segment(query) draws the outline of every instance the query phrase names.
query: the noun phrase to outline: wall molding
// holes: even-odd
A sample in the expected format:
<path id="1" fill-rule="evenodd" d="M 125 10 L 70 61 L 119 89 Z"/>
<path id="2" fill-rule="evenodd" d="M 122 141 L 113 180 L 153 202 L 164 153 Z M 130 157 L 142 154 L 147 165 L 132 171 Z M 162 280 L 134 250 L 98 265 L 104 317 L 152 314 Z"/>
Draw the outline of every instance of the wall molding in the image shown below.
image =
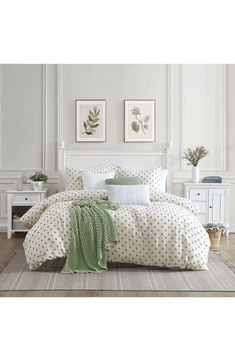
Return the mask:
<path id="1" fill-rule="evenodd" d="M 222 77 L 221 84 L 222 82 L 222 95 L 221 99 L 222 107 L 222 128 L 223 134 L 221 134 L 222 144 L 222 151 L 223 149 L 222 158 L 222 167 L 199 167 L 204 171 L 228 171 L 227 166 L 228 166 L 227 155 L 227 111 L 226 107 L 227 103 L 227 94 L 226 87 L 227 89 L 226 68 L 226 64 L 220 64 L 216 66 L 218 66 L 221 72 L 217 74 Z M 185 126 L 187 121 L 186 116 L 186 95 L 187 91 L 186 82 L 186 65 L 181 65 L 181 154 L 184 154 L 186 147 L 186 143 L 185 141 L 186 137 L 185 130 Z M 185 162 L 182 158 L 180 167 L 180 171 L 187 171 L 188 169 L 185 164 Z"/>
<path id="2" fill-rule="evenodd" d="M 0 218 L 2 219 L 7 217 L 7 209 L 6 194 L 6 190 L 2 189 L 0 189 Z"/>
<path id="3" fill-rule="evenodd" d="M 57 104 L 57 108 L 56 119 L 57 117 L 56 125 L 57 129 L 56 130 L 57 135 L 56 150 L 56 169 L 58 172 L 59 168 L 59 148 L 61 140 L 61 65 L 59 64 L 57 64 L 57 69 L 56 73 L 57 77 L 56 81 L 57 87 L 57 95 L 56 93 L 57 100 L 56 98 Z"/>
<path id="4" fill-rule="evenodd" d="M 43 63 L 42 68 L 42 155 L 41 153 L 42 161 L 42 170 L 47 170 L 47 65 Z"/>
<path id="5" fill-rule="evenodd" d="M 170 64 L 168 64 L 167 69 L 167 109 L 168 107 L 167 114 L 167 138 L 168 146 L 172 147 L 172 65 Z"/>
<path id="6" fill-rule="evenodd" d="M 172 68 L 171 64 L 168 64 L 167 69 L 167 149 L 167 166 L 168 170 L 167 185 L 168 192 L 172 192 L 172 177 L 173 173 L 172 162 L 173 162 L 172 155 L 173 142 L 172 141 Z"/>
<path id="7" fill-rule="evenodd" d="M 12 183 L 13 185 L 18 179 L 19 181 L 19 177 L 15 176 L 16 177 L 1 177 L 0 180 L 0 185 L 3 184 L 8 184 Z M 48 176 L 48 179 L 47 184 L 56 183 L 58 182 L 59 178 L 59 177 Z"/>

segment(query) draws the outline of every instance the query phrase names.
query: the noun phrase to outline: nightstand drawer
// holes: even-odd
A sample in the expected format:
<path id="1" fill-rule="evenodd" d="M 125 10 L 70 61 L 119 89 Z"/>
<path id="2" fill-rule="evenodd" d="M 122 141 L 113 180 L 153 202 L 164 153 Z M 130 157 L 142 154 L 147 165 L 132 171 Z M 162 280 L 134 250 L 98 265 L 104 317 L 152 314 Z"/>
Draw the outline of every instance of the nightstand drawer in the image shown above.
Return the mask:
<path id="1" fill-rule="evenodd" d="M 30 204 L 40 202 L 40 194 L 36 194 L 28 195 L 29 194 L 24 195 L 20 195 L 16 194 L 17 195 L 13 195 L 12 204 L 25 204 L 29 203 Z"/>
<path id="2" fill-rule="evenodd" d="M 190 191 L 189 195 L 190 199 L 190 200 L 195 201 L 206 201 L 207 199 L 207 190 L 202 188 L 191 188 Z"/>
<path id="3" fill-rule="evenodd" d="M 21 191 L 13 189 L 7 191 L 7 236 L 10 240 L 12 233 L 17 232 L 26 232 L 29 230 L 24 227 L 20 219 L 31 207 L 45 199 L 47 196 L 47 188 L 40 191 L 29 190 L 25 190 Z"/>

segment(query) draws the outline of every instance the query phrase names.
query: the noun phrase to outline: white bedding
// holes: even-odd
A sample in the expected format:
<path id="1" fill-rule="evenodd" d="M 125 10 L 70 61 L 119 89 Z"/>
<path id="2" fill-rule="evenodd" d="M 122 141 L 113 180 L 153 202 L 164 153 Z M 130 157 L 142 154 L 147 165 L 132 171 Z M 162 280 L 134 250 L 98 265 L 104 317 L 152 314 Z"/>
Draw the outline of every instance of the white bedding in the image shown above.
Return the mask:
<path id="1" fill-rule="evenodd" d="M 110 249 L 108 260 L 111 262 L 128 263 L 153 266 L 185 268 L 195 270 L 207 270 L 207 261 L 210 242 L 207 233 L 199 222 L 196 215 L 198 211 L 197 205 L 183 198 L 165 193 L 152 193 L 151 198 L 151 206 L 120 206 L 117 211 L 112 213 L 114 224 L 117 230 L 119 243 Z M 71 223 L 68 206 L 74 200 L 94 198 L 107 199 L 107 191 L 103 190 L 90 191 L 86 190 L 68 191 L 56 194 L 33 206 L 22 218 L 24 225 L 30 228 L 24 242 L 24 246 L 27 262 L 31 269 L 36 269 L 46 260 L 66 256 L 71 232 Z"/>

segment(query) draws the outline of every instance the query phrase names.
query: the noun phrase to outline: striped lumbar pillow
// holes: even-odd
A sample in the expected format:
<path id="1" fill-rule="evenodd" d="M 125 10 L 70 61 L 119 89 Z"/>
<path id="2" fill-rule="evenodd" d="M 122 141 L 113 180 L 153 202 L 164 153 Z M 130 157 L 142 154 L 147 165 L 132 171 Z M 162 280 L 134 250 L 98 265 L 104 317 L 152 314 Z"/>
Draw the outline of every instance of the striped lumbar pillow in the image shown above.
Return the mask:
<path id="1" fill-rule="evenodd" d="M 128 177 L 119 177 L 111 179 L 106 179 L 106 184 L 111 185 L 137 185 L 141 184 L 138 178 L 139 177 L 132 176 L 134 177 L 130 177 L 126 176 Z"/>

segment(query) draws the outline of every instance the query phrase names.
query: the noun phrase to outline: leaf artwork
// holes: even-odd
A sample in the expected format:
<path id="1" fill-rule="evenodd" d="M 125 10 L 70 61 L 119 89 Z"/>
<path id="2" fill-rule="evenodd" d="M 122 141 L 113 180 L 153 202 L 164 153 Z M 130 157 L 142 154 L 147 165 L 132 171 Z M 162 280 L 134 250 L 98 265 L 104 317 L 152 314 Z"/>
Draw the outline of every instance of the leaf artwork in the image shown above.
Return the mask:
<path id="1" fill-rule="evenodd" d="M 91 135 L 95 133 L 97 128 L 100 124 L 99 122 L 100 120 L 100 109 L 96 108 L 98 107 L 96 106 L 92 109 L 94 110 L 90 109 L 87 118 L 87 120 L 83 122 L 83 126 L 85 130 L 83 133 L 84 134 Z"/>
<path id="2" fill-rule="evenodd" d="M 141 112 L 139 108 L 137 107 L 133 107 L 131 111 L 132 115 L 134 116 L 136 120 L 132 121 L 131 126 L 132 130 L 137 133 L 140 131 L 140 128 L 144 134 L 145 136 L 147 131 L 149 127 L 149 126 L 147 123 L 149 122 L 150 118 L 148 115 L 144 116 L 141 116 Z"/>

